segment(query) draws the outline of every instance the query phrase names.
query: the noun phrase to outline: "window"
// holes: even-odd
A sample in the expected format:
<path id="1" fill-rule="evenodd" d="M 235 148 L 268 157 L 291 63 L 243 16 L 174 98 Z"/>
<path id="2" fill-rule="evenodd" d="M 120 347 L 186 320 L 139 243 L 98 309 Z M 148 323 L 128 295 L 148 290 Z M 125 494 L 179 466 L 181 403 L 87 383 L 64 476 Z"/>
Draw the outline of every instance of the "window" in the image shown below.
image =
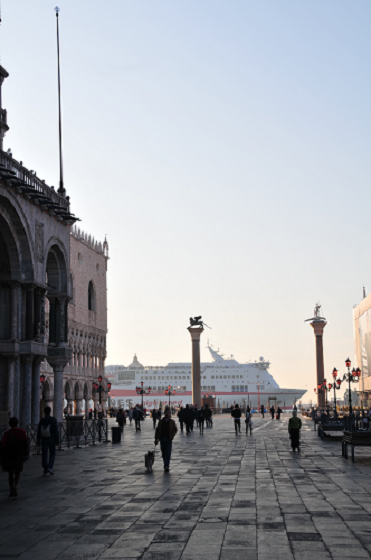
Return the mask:
<path id="1" fill-rule="evenodd" d="M 118 373 L 118 380 L 135 380 L 135 373 L 130 373 L 125 372 L 121 373 Z"/>
<path id="2" fill-rule="evenodd" d="M 88 310 L 96 312 L 96 303 L 95 292 L 94 287 L 92 281 L 90 281 L 88 287 Z"/>

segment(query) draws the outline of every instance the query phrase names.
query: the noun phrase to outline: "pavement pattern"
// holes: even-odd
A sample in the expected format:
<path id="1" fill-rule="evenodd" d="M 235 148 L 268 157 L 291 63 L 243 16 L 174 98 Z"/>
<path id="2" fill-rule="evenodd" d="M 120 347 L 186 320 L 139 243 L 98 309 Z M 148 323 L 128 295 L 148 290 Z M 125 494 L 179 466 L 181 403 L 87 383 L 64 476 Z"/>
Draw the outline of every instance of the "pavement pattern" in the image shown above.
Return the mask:
<path id="1" fill-rule="evenodd" d="M 291 452 L 287 429 L 288 414 L 279 421 L 256 417 L 252 437 L 245 434 L 235 436 L 232 418 L 221 414 L 214 419 L 214 426 L 200 435 L 196 428 L 190 436 L 180 433 L 175 437 L 170 473 L 164 473 L 159 450 L 156 454 L 153 474 L 147 474 L 144 465 L 144 454 L 153 448 L 154 430 L 150 419 L 145 420 L 142 432 L 136 434 L 134 425 L 125 427 L 121 444 L 109 444 L 57 452 L 54 476 L 42 477 L 41 458 L 34 455 L 26 464 L 20 482 L 18 499 L 10 499 L 6 472 L 0 476 L 0 559 L 47 560 L 137 559 L 146 560 L 271 560 L 278 557 L 287 560 L 361 559 L 371 557 L 371 451 L 366 448 L 357 448 L 355 464 L 341 457 L 341 443 L 337 441 L 320 441 L 309 420 L 303 420 L 301 453 Z"/>

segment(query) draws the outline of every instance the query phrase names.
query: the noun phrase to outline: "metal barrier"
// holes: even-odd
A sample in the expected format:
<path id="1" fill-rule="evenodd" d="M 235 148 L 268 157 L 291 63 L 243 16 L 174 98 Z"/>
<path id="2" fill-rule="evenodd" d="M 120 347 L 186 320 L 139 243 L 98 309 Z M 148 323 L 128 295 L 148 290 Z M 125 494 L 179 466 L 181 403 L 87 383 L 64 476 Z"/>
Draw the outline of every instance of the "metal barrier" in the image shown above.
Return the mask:
<path id="1" fill-rule="evenodd" d="M 108 443 L 108 419 L 100 419 L 93 420 L 78 419 L 80 420 L 58 422 L 59 440 L 58 450 L 71 447 L 80 448 L 89 445 L 95 445 L 101 442 Z M 38 425 L 28 425 L 26 429 L 27 436 L 30 448 L 37 448 L 37 454 L 40 454 L 40 446 L 37 445 L 37 433 Z M 0 441 L 2 440 L 3 434 L 10 428 L 6 427 L 0 427 Z"/>

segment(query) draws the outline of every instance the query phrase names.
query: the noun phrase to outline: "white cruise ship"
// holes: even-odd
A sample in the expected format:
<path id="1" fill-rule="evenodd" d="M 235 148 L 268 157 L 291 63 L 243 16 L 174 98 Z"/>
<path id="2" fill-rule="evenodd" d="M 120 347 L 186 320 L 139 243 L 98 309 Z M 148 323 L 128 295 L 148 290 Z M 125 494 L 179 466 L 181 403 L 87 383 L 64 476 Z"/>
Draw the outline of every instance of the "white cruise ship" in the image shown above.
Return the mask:
<path id="1" fill-rule="evenodd" d="M 226 358 L 218 351 L 208 344 L 207 348 L 210 352 L 213 362 L 201 363 L 201 395 L 214 395 L 216 408 L 226 408 L 233 404 L 237 403 L 243 406 L 248 404 L 252 408 L 258 409 L 261 405 L 268 406 L 279 406 L 283 409 L 291 409 L 296 402 L 306 393 L 306 389 L 285 389 L 280 387 L 268 371 L 270 363 L 261 357 L 258 361 L 242 364 L 238 363 L 233 356 Z M 143 396 L 144 406 L 149 409 L 158 407 L 160 403 L 169 402 L 165 392 L 169 385 L 176 392 L 171 398 L 171 402 L 174 407 L 192 403 L 192 392 L 191 363 L 170 363 L 165 366 L 144 366 L 140 364 L 135 354 L 132 364 L 127 367 L 118 365 L 109 366 L 105 367 L 105 375 L 112 384 L 110 395 L 112 405 L 127 408 L 141 402 L 141 396 L 136 394 L 136 387 L 140 387 L 142 380 L 144 389 L 150 388 L 150 392 Z"/>

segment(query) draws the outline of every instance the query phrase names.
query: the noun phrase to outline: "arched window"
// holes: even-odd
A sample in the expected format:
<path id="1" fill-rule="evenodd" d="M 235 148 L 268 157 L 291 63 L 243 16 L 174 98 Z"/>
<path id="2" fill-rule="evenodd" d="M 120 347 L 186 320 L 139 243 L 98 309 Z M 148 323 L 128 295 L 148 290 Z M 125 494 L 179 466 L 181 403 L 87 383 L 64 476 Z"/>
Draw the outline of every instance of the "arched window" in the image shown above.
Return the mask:
<path id="1" fill-rule="evenodd" d="M 88 310 L 96 312 L 96 303 L 94 286 L 92 281 L 90 281 L 88 287 Z"/>

